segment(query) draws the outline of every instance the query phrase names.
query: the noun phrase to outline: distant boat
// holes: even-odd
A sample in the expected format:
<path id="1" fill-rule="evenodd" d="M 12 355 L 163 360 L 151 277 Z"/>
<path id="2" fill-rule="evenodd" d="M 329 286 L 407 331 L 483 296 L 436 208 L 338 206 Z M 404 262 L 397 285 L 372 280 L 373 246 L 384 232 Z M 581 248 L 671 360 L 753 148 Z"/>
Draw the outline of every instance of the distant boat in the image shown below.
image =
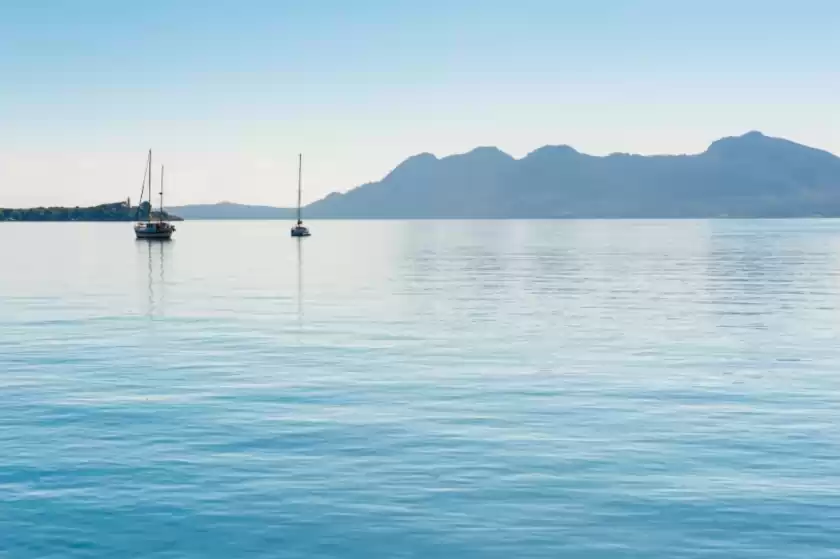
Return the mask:
<path id="1" fill-rule="evenodd" d="M 164 166 L 161 167 L 160 189 L 160 209 L 158 217 L 155 221 L 153 217 L 151 197 L 152 173 L 152 151 L 149 149 L 147 174 L 148 178 L 148 193 L 149 214 L 146 221 L 135 224 L 134 228 L 137 239 L 162 240 L 170 240 L 176 228 L 168 222 L 163 220 L 164 212 Z M 142 191 L 141 198 L 140 206 L 142 206 Z"/>
<path id="2" fill-rule="evenodd" d="M 302 178 L 302 153 L 299 157 L 299 174 L 298 187 L 297 210 L 297 223 L 291 230 L 291 237 L 307 237 L 311 235 L 310 231 L 303 224 L 301 217 L 301 200 Z"/>

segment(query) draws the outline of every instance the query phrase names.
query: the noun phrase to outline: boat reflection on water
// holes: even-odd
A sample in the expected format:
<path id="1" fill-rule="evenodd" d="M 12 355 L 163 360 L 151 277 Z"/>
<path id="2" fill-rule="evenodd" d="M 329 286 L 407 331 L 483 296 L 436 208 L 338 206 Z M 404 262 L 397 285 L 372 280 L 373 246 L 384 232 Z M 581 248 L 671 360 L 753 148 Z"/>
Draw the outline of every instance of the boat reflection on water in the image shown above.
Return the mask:
<path id="1" fill-rule="evenodd" d="M 303 242 L 302 238 L 298 238 L 296 243 L 297 269 L 297 311 L 298 325 L 299 329 L 303 326 L 303 317 Z"/>
<path id="2" fill-rule="evenodd" d="M 147 255 L 147 295 L 146 316 L 153 318 L 157 315 L 161 314 L 165 307 L 165 266 L 166 256 L 165 252 L 168 250 L 168 243 L 154 242 L 144 243 Z"/>

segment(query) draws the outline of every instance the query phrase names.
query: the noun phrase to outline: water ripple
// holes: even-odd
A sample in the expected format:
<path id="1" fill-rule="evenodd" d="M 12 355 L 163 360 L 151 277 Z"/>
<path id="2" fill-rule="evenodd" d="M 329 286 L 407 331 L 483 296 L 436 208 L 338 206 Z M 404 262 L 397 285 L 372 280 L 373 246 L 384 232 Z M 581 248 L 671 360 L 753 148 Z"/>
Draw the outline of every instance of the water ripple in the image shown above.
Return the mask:
<path id="1" fill-rule="evenodd" d="M 0 224 L 0 247 L 6 272 L 0 275 L 0 553 L 10 557 L 452 557 L 650 557 L 836 558 L 840 552 L 840 435 L 835 428 L 840 400 L 840 319 L 840 222 L 832 220 L 725 221 L 335 222 L 312 224 L 316 235 L 297 244 L 279 223 L 184 223 L 170 244 L 136 243 L 124 224 Z"/>

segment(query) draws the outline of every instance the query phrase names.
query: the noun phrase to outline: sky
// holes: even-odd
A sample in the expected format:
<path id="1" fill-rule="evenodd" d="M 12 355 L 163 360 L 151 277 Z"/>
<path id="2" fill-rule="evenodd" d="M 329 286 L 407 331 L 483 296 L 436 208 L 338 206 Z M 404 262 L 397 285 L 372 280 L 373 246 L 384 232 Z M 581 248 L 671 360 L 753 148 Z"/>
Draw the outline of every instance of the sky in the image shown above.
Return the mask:
<path id="1" fill-rule="evenodd" d="M 0 2 L 0 207 L 98 204 L 139 196 L 147 150 L 153 148 L 155 165 L 166 164 L 167 205 L 224 201 L 289 206 L 296 200 L 297 153 L 304 153 L 304 202 L 380 179 L 407 157 L 424 151 L 444 156 L 492 144 L 518 158 L 545 144 L 568 144 L 585 153 L 698 153 L 718 138 L 757 130 L 840 154 L 840 3 L 835 0 L 706 0 L 700 3 L 671 0 L 354 0 L 146 0 L 138 3 L 107 0 L 29 0 Z"/>

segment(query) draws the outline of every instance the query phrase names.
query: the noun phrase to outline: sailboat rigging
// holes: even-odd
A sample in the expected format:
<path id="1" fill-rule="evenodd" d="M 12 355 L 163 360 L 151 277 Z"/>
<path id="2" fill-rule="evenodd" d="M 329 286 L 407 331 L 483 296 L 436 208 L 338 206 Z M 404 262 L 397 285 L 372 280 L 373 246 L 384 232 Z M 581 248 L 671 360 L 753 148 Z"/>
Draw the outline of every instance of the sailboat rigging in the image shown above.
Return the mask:
<path id="1" fill-rule="evenodd" d="M 164 167 L 161 165 L 160 190 L 160 209 L 156 219 L 154 218 L 152 208 L 152 151 L 149 149 L 148 162 L 148 167 L 146 172 L 148 179 L 148 213 L 146 221 L 137 223 L 134 228 L 137 239 L 164 240 L 170 240 L 176 228 L 163 219 L 165 215 L 163 206 L 164 196 Z M 138 214 L 142 205 L 142 191 L 141 194 L 141 199 Z M 145 191 L 146 185 L 144 180 L 144 189 Z"/>
<path id="2" fill-rule="evenodd" d="M 297 208 L 297 223 L 291 230 L 291 237 L 307 237 L 311 235 L 310 231 L 303 224 L 301 214 L 301 203 L 302 181 L 302 154 L 299 154 L 299 164 L 298 185 Z"/>

